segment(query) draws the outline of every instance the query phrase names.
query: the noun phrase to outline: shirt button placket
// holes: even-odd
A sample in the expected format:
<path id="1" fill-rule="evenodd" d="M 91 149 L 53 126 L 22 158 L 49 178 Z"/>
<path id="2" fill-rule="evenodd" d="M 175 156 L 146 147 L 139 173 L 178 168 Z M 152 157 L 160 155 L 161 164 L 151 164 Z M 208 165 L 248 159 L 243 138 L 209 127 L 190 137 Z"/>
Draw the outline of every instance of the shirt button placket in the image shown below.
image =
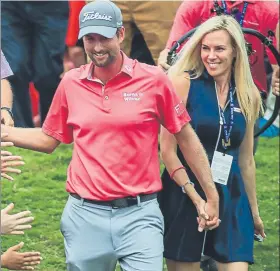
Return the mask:
<path id="1" fill-rule="evenodd" d="M 105 93 L 104 91 L 103 98 L 103 106 L 106 111 L 110 111 L 111 108 L 110 103 L 110 98 L 108 94 L 109 93 Z"/>

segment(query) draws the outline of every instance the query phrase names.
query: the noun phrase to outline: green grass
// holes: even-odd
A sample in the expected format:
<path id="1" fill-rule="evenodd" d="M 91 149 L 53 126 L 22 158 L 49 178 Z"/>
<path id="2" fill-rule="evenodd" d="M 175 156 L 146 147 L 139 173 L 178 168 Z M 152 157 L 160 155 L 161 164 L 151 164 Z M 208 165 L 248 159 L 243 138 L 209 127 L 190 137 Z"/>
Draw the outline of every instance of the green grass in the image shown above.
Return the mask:
<path id="1" fill-rule="evenodd" d="M 16 177 L 14 182 L 2 181 L 2 209 L 10 202 L 15 202 L 15 211 L 31 210 L 35 218 L 32 229 L 25 232 L 25 236 L 6 236 L 2 237 L 2 251 L 24 240 L 25 245 L 22 251 L 36 250 L 41 252 L 43 260 L 37 270 L 52 271 L 61 271 L 66 270 L 62 235 L 59 230 L 60 217 L 68 195 L 65 191 L 65 182 L 67 166 L 70 160 L 72 147 L 62 145 L 51 155 L 42 154 L 24 150 L 15 149 L 11 149 L 13 153 L 21 154 L 24 157 L 26 164 L 21 175 Z M 256 271 L 274 271 L 279 270 L 279 138 L 269 140 L 261 138 L 256 156 L 257 174 L 257 187 L 260 210 L 262 218 L 265 224 L 265 229 L 267 237 L 264 243 L 255 243 L 255 264 L 249 269 Z"/>

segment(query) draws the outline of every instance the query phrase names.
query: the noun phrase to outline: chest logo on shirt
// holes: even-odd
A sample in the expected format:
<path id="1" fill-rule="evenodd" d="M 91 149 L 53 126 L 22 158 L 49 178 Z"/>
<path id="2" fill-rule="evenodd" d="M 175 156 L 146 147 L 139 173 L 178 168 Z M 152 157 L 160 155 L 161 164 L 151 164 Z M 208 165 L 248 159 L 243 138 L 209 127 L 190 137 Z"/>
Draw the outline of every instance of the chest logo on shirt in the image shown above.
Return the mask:
<path id="1" fill-rule="evenodd" d="M 128 102 L 131 101 L 140 101 L 143 95 L 143 93 L 131 93 L 123 92 L 123 97 L 124 101 Z"/>
<path id="2" fill-rule="evenodd" d="M 174 106 L 174 108 L 178 116 L 182 114 L 185 110 L 185 107 L 183 101 L 180 102 L 180 103 Z"/>

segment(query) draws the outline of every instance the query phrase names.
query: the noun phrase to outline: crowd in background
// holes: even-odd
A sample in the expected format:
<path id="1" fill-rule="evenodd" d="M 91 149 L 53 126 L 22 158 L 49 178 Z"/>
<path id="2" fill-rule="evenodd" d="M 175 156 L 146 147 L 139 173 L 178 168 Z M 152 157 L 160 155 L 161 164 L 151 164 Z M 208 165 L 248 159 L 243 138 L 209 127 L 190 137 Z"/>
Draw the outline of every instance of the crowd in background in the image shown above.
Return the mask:
<path id="1" fill-rule="evenodd" d="M 80 66 L 88 62 L 83 46 L 82 40 L 78 40 L 78 14 L 87 1 L 34 1 L 30 2 L 24 1 L 13 1 L 11 2 L 3 2 L 1 9 L 2 15 L 1 21 L 2 33 L 1 37 L 2 49 L 14 73 L 9 79 L 14 92 L 13 112 L 16 126 L 27 127 L 41 126 L 47 114 L 53 96 L 63 74 L 69 70 Z M 126 38 L 122 45 L 124 52 L 139 61 L 154 65 L 158 64 L 164 68 L 166 64 L 166 55 L 171 46 L 184 34 L 210 17 L 216 15 L 214 11 L 214 1 L 185 1 L 181 6 L 181 1 L 115 1 L 122 11 L 124 24 L 126 31 Z M 267 96 L 269 92 L 272 72 L 272 65 L 276 64 L 269 50 L 265 50 L 260 41 L 254 36 L 246 35 L 249 44 L 253 44 L 250 62 L 255 83 Z M 270 30 L 275 32 L 276 24 L 279 17 L 279 12 L 276 1 L 257 1 L 254 8 L 249 7 L 249 15 L 254 21 L 257 15 L 258 26 L 251 22 L 246 18 L 244 22 L 244 27 L 255 29 L 267 37 Z M 276 121 L 277 130 L 270 135 L 269 130 L 264 134 L 270 136 L 279 134 L 278 121 Z M 270 94 L 270 104 L 274 104 L 274 98 Z M 276 40 L 273 36 L 269 38 Z"/>

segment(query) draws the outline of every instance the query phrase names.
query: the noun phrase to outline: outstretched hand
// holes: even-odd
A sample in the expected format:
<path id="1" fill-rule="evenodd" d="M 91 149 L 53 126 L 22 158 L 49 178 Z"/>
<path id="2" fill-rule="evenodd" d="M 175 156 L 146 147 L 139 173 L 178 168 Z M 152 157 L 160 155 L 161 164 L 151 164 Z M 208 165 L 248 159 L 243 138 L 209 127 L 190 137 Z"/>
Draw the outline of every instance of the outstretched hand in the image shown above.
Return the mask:
<path id="1" fill-rule="evenodd" d="M 8 250 L 1 255 L 1 266 L 10 270 L 34 270 L 34 266 L 38 265 L 42 259 L 40 256 L 40 252 L 19 252 L 19 250 L 23 247 L 24 243 L 22 242 L 8 249 Z"/>
<path id="2" fill-rule="evenodd" d="M 3 147 L 10 147 L 14 145 L 12 142 L 2 142 L 3 139 L 8 136 L 6 133 L 1 133 L 1 177 L 5 178 L 11 181 L 13 181 L 14 180 L 12 176 L 8 175 L 11 173 L 21 174 L 21 170 L 14 167 L 16 167 L 24 165 L 24 162 L 21 160 L 23 160 L 21 156 L 16 156 L 12 155 L 12 153 L 8 151 L 2 150 Z"/>
<path id="3" fill-rule="evenodd" d="M 32 227 L 30 224 L 34 219 L 34 217 L 30 216 L 32 212 L 28 211 L 24 211 L 14 214 L 9 214 L 12 210 L 14 208 L 14 204 L 12 203 L 5 208 L 1 210 L 1 234 L 14 234 L 19 235 L 24 234 L 24 230 L 29 229 Z"/>

